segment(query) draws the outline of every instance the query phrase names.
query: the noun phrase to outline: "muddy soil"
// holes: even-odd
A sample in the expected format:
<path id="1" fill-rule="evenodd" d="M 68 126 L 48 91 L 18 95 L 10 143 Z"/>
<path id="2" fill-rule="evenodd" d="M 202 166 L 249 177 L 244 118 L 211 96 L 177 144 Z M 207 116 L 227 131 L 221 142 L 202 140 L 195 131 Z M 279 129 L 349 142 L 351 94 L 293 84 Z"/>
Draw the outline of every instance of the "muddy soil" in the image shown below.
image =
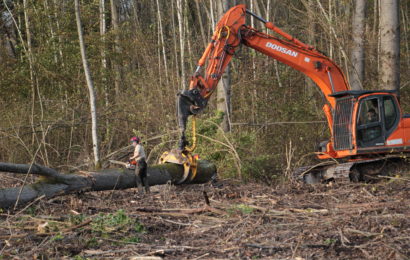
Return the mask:
<path id="1" fill-rule="evenodd" d="M 334 183 L 311 186 L 298 183 L 287 183 L 273 187 L 255 183 L 241 184 L 231 180 L 220 181 L 216 186 L 211 185 L 171 186 L 167 185 L 152 187 L 151 195 L 139 195 L 135 189 L 116 191 L 92 192 L 62 196 L 50 199 L 42 198 L 29 205 L 20 206 L 14 210 L 3 210 L 0 215 L 0 259 L 127 259 L 138 256 L 147 259 L 335 259 L 410 259 L 410 173 L 384 179 L 376 183 Z M 18 185 L 20 176 L 1 173 L 2 187 Z"/>

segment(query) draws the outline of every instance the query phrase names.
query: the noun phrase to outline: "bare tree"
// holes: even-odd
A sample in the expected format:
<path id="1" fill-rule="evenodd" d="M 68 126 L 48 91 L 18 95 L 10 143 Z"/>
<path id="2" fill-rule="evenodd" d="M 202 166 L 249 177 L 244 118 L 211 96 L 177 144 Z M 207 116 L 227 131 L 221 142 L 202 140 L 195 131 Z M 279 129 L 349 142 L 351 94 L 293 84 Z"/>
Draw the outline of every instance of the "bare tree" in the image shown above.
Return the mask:
<path id="1" fill-rule="evenodd" d="M 109 105 L 109 90 L 107 80 L 107 66 L 106 43 L 106 19 L 105 0 L 99 0 L 99 14 L 100 26 L 101 48 L 100 52 L 101 58 L 101 84 L 102 86 L 100 88 L 104 93 L 105 108 L 108 109 Z M 104 139 L 105 142 L 108 141 L 110 133 L 110 128 L 109 119 L 107 118 L 105 122 L 105 127 L 106 129 Z"/>
<path id="2" fill-rule="evenodd" d="M 332 0 L 329 0 L 328 3 L 328 21 L 330 29 L 331 31 L 332 29 L 333 17 L 333 9 Z M 331 37 L 329 37 L 329 56 L 332 60 L 333 58 L 333 38 Z"/>
<path id="3" fill-rule="evenodd" d="M 400 78 L 400 40 L 399 7 L 399 0 L 381 0 L 380 9 L 380 48 L 381 70 L 379 71 L 381 88 L 395 90 L 399 90 Z"/>
<path id="4" fill-rule="evenodd" d="M 120 37 L 119 26 L 119 16 L 117 6 L 117 0 L 112 0 L 110 1 L 111 13 L 111 21 L 112 27 L 114 31 L 114 48 L 117 55 L 116 56 L 121 52 L 119 44 L 120 44 L 120 40 L 119 35 Z M 118 63 L 118 61 L 113 61 L 114 75 L 114 85 L 115 89 L 116 97 L 118 97 L 120 92 L 121 76 L 121 69 Z"/>
<path id="5" fill-rule="evenodd" d="M 177 48 L 178 44 L 177 41 L 177 37 L 172 37 L 173 45 L 173 66 L 175 67 L 175 71 L 179 72 L 178 52 Z M 171 21 L 172 33 L 173 35 L 177 35 L 175 16 L 176 15 L 171 15 Z M 177 93 L 179 89 L 180 91 L 180 82 L 181 78 L 179 77 L 172 77 L 175 82 L 177 82 L 172 85 L 176 86 L 175 89 Z M 175 14 L 175 0 L 171 0 L 170 4 L 171 6 L 171 14 Z"/>
<path id="6" fill-rule="evenodd" d="M 364 71 L 364 36 L 366 9 L 366 0 L 355 0 L 355 8 L 352 25 L 353 43 L 351 54 L 352 69 L 350 75 L 350 85 L 353 90 L 359 90 L 363 89 Z"/>
<path id="7" fill-rule="evenodd" d="M 75 11 L 77 27 L 81 54 L 84 71 L 89 92 L 89 98 L 91 114 L 92 124 L 92 137 L 93 145 L 94 159 L 95 167 L 98 168 L 100 167 L 99 146 L 98 140 L 97 129 L 97 119 L 96 100 L 94 88 L 92 79 L 90 73 L 87 60 L 85 46 L 83 38 L 83 34 L 80 16 L 80 11 L 79 4 L 78 0 L 75 0 Z"/>
<path id="8" fill-rule="evenodd" d="M 200 29 L 201 35 L 201 37 L 205 48 L 207 46 L 207 42 L 205 34 L 205 32 L 202 20 L 202 16 L 201 9 L 199 5 L 199 1 L 195 1 L 197 12 Z"/>
<path id="9" fill-rule="evenodd" d="M 410 44 L 409 46 L 410 41 L 408 33 L 410 32 L 409 27 L 409 12 L 408 6 L 409 4 L 408 3 L 405 5 L 403 5 L 400 7 L 401 15 L 403 22 L 402 21 L 403 27 L 403 36 L 404 40 L 403 40 L 406 52 L 409 53 L 410 53 Z M 407 55 L 407 59 L 405 59 L 407 67 L 409 67 L 410 69 L 410 55 Z"/>
<path id="10" fill-rule="evenodd" d="M 101 52 L 101 63 L 102 67 L 101 71 L 102 75 L 102 83 L 104 87 L 105 91 L 105 104 L 108 108 L 109 103 L 108 100 L 108 92 L 106 88 L 107 80 L 106 76 L 107 70 L 107 63 L 105 45 L 106 41 L 105 39 L 106 29 L 106 25 L 105 4 L 105 0 L 100 0 L 99 3 L 99 8 L 100 28 L 100 34 L 102 43 Z"/>
<path id="11" fill-rule="evenodd" d="M 410 30 L 409 29 L 409 14 L 408 5 L 409 3 L 405 4 L 407 5 L 402 5 L 400 9 L 401 9 L 401 13 L 403 29 L 403 41 L 405 45 L 405 49 L 407 53 L 410 53 L 410 49 L 409 45 L 410 41 L 408 34 Z M 405 59 L 407 67 L 410 67 L 410 55 L 407 55 L 407 59 Z"/>
<path id="12" fill-rule="evenodd" d="M 180 42 L 179 40 L 180 45 L 180 49 L 181 69 L 180 67 L 181 72 L 181 76 L 182 88 L 186 89 L 185 67 L 184 61 L 185 57 L 185 37 L 184 22 L 183 1 L 181 0 L 176 0 L 177 8 L 177 14 L 178 22 L 179 34 Z"/>
<path id="13" fill-rule="evenodd" d="M 307 32 L 306 30 L 307 43 L 313 46 L 317 45 L 316 44 L 315 39 L 316 41 L 316 19 L 315 14 L 317 10 L 317 9 L 315 5 L 314 0 L 305 0 L 307 1 L 302 1 L 306 9 L 306 18 L 308 23 Z M 307 86 L 306 92 L 309 97 L 312 97 L 316 86 L 314 82 L 311 78 L 307 77 L 305 77 L 306 83 L 306 88 Z M 282 83 L 281 85 L 279 78 L 278 80 L 279 82 L 279 86 L 282 87 Z M 278 73 L 277 71 L 276 75 L 277 79 L 279 77 Z M 314 104 L 315 100 L 311 99 Z"/>
<path id="14" fill-rule="evenodd" d="M 223 131 L 228 132 L 231 128 L 230 124 L 231 106 L 231 82 L 230 65 L 228 64 L 222 77 L 217 86 L 217 110 L 223 113 L 223 119 L 221 125 Z M 223 0 L 222 2 L 218 2 L 218 6 L 219 16 L 221 16 L 229 9 L 235 4 L 228 0 Z"/>
<path id="15" fill-rule="evenodd" d="M 30 81 L 32 92 L 32 97 L 31 118 L 31 123 L 33 132 L 32 137 L 32 143 L 34 143 L 35 137 L 34 121 L 35 113 L 36 91 L 34 69 L 33 63 L 32 44 L 31 36 L 30 25 L 28 14 L 27 0 L 23 0 L 24 17 L 26 33 L 27 43 L 27 49 L 26 53 L 28 58 L 29 63 L 30 77 Z"/>
<path id="16" fill-rule="evenodd" d="M 160 37 L 161 44 L 162 48 L 163 60 L 164 64 L 164 68 L 166 80 L 167 85 L 169 84 L 168 67 L 166 54 L 164 36 L 164 32 L 162 24 L 162 17 L 161 13 L 159 0 L 156 0 L 157 8 L 158 21 Z"/>

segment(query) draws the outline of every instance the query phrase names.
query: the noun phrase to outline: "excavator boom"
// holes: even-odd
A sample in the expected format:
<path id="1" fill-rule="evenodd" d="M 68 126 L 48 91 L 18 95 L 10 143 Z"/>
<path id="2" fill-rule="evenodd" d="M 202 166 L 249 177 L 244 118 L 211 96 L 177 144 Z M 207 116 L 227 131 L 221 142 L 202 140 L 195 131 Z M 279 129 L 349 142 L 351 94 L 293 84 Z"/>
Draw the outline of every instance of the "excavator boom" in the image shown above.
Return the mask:
<path id="1" fill-rule="evenodd" d="M 254 14 L 250 11 L 246 9 L 245 5 L 238 5 L 227 11 L 218 22 L 211 40 L 202 56 L 198 62 L 196 71 L 192 76 L 189 89 L 182 92 L 178 102 L 179 125 L 181 132 L 180 150 L 186 145 L 185 135 L 186 123 L 189 116 L 196 114 L 203 110 L 206 106 L 210 97 L 215 90 L 218 82 L 239 46 L 243 44 L 257 51 L 286 64 L 310 77 L 317 85 L 320 88 L 328 102 L 327 106 L 334 108 L 335 104 L 335 99 L 329 95 L 337 92 L 350 90 L 350 88 L 342 71 L 334 62 L 311 46 L 305 44 L 284 32 L 273 24 Z M 269 35 L 258 31 L 245 23 L 247 14 L 252 15 L 260 21 L 264 23 L 266 27 L 277 34 L 278 36 Z M 205 75 L 201 75 L 201 70 L 206 65 Z"/>
<path id="2" fill-rule="evenodd" d="M 403 152 L 410 153 L 410 116 L 402 113 L 396 92 L 384 90 L 368 91 L 352 91 L 342 71 L 336 63 L 313 47 L 303 43 L 269 22 L 246 9 L 245 5 L 238 5 L 227 11 L 218 22 L 211 40 L 199 61 L 196 71 L 192 76 L 189 89 L 182 92 L 178 100 L 179 124 L 181 132 L 181 138 L 179 149 L 183 153 L 188 153 L 194 149 L 188 148 L 185 136 L 186 124 L 189 116 L 198 114 L 206 107 L 209 99 L 215 90 L 227 66 L 240 45 L 244 45 L 281 62 L 301 72 L 313 80 L 322 92 L 326 102 L 322 108 L 328 121 L 331 137 L 329 141 L 322 142 L 317 157 L 321 159 L 331 159 L 333 165 L 323 164 L 319 167 L 310 168 L 307 172 L 316 172 L 311 179 L 322 179 L 348 175 L 354 172 L 362 172 L 372 164 L 376 166 L 380 163 L 384 167 L 385 160 L 396 160 Z M 264 24 L 274 35 L 261 32 L 250 26 L 246 25 L 246 15 L 251 15 Z"/>

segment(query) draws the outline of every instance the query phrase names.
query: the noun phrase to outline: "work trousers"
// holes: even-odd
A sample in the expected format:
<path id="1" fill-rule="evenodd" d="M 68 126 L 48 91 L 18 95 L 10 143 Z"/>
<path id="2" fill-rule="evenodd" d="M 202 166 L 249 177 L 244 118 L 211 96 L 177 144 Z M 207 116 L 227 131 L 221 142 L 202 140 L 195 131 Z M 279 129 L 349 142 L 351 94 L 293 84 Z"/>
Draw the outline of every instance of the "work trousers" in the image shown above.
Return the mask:
<path id="1" fill-rule="evenodd" d="M 137 163 L 135 170 L 136 178 L 136 182 L 138 189 L 140 193 L 143 193 L 143 188 L 142 186 L 144 185 L 146 194 L 147 193 L 149 193 L 149 185 L 147 177 L 147 164 L 144 157 L 143 159 L 138 160 Z"/>

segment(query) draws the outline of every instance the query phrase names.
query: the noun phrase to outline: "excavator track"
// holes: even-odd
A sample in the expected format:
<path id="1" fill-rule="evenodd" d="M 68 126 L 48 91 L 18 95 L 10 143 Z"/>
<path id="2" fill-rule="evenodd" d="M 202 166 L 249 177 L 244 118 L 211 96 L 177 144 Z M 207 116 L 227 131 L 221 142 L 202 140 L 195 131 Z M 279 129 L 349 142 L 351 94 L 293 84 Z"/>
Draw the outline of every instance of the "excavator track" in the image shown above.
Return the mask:
<path id="1" fill-rule="evenodd" d="M 297 179 L 305 183 L 310 184 L 325 183 L 331 181 L 344 181 L 349 180 L 353 182 L 365 181 L 369 181 L 377 179 L 382 175 L 390 175 L 403 168 L 403 166 L 410 166 L 406 155 L 400 154 L 396 155 L 391 155 L 368 159 L 357 160 L 345 162 L 329 161 L 322 162 L 319 164 L 311 166 L 304 166 L 296 169 L 293 173 L 296 178 Z"/>

